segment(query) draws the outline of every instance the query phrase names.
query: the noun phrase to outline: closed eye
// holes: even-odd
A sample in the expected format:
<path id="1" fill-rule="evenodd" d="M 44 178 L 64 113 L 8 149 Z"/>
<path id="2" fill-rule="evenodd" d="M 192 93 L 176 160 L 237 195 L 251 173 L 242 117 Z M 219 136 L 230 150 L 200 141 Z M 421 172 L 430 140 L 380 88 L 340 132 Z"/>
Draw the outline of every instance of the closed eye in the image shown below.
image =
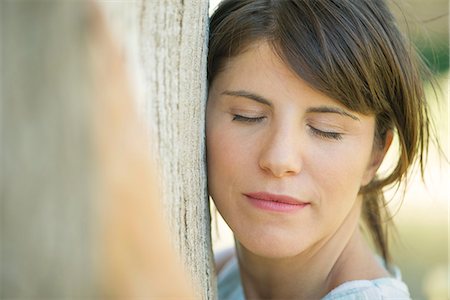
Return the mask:
<path id="1" fill-rule="evenodd" d="M 327 139 L 340 140 L 342 139 L 342 133 L 334 132 L 323 131 L 311 126 L 309 126 L 310 129 L 313 135 L 317 136 L 321 138 Z"/>
<path id="2" fill-rule="evenodd" d="M 255 117 L 249 117 L 235 114 L 234 113 L 232 121 L 244 122 L 251 123 L 255 123 L 263 121 L 266 117 L 265 116 Z"/>

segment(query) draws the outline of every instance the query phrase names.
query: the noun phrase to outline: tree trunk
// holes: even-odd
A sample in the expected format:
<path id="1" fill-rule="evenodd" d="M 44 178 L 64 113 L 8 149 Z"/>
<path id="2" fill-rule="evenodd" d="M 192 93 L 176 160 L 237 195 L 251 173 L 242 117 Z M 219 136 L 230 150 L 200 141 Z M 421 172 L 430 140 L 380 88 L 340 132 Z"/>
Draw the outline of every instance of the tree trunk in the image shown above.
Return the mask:
<path id="1" fill-rule="evenodd" d="M 86 5 L 72 5 L 67 2 L 53 5 L 55 1 L 21 1 L 8 0 L 0 2 L 1 82 L 1 119 L 0 181 L 1 221 L 0 270 L 1 274 L 0 299 L 22 299 L 83 297 L 91 293 L 90 283 L 96 275 L 91 263 L 90 233 L 94 223 L 91 192 L 89 187 L 92 173 L 88 136 L 88 96 L 89 92 L 86 57 L 87 27 L 80 26 L 80 22 L 86 14 Z"/>
<path id="2" fill-rule="evenodd" d="M 206 75 L 208 6 L 208 0 L 167 0 L 163 1 L 141 0 L 133 3 L 121 2 L 100 1 L 115 31 L 117 38 L 121 42 L 132 75 L 135 80 L 135 90 L 137 95 L 140 113 L 148 124 L 151 135 L 157 137 L 154 146 L 160 168 L 162 191 L 162 200 L 165 205 L 165 212 L 174 236 L 174 242 L 194 279 L 195 283 L 200 289 L 198 293 L 199 298 L 207 299 L 214 295 L 212 254 L 211 250 L 210 219 L 206 180 L 204 119 L 207 94 Z"/>
<path id="3" fill-rule="evenodd" d="M 98 54 L 98 47 L 107 52 L 115 46 L 104 40 L 104 35 L 92 34 L 92 7 L 81 1 L 25 1 L 5 0 L 0 3 L 1 78 L 0 97 L 0 201 L 1 206 L 0 285 L 0 298 L 96 298 L 101 295 L 165 295 L 166 290 L 156 293 L 143 291 L 148 282 L 151 287 L 170 276 L 175 291 L 179 285 L 180 295 L 190 295 L 179 277 L 175 256 L 171 256 L 156 202 L 162 201 L 173 238 L 172 242 L 193 279 L 196 299 L 214 299 L 209 213 L 206 187 L 204 129 L 204 109 L 206 97 L 206 47 L 207 1 L 155 1 L 151 0 L 114 2 L 100 1 L 116 34 L 116 41 L 121 45 L 132 87 L 131 92 L 121 74 L 120 57 L 112 50 L 108 55 Z M 153 147 L 159 171 L 160 195 L 152 190 L 154 166 L 147 162 L 151 152 L 141 153 L 149 145 Z M 131 93 L 137 101 L 139 119 L 147 125 L 147 133 L 140 136 L 135 114 L 128 109 L 133 106 Z M 111 292 L 113 280 L 102 286 L 105 270 L 117 270 L 119 288 Z M 92 65 L 92 50 L 105 59 Z M 153 137 L 152 143 L 144 144 L 146 135 Z M 121 170 L 119 178 L 112 176 L 117 169 Z M 137 139 L 129 142 L 129 134 Z M 127 279 L 132 286 L 124 286 Z M 148 234 L 156 238 L 149 241 Z"/>

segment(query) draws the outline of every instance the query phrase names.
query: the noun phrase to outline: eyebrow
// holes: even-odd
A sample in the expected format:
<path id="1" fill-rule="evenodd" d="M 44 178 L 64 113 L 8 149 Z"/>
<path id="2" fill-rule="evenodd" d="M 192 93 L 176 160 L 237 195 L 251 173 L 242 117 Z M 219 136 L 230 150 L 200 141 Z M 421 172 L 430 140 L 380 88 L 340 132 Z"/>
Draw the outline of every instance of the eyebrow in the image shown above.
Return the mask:
<path id="1" fill-rule="evenodd" d="M 358 117 L 350 113 L 345 110 L 338 107 L 330 106 L 319 106 L 317 107 L 311 107 L 307 109 L 307 113 L 333 113 L 348 117 L 354 120 L 361 121 Z M 261 96 L 251 92 L 243 90 L 231 91 L 226 90 L 221 94 L 226 95 L 240 97 L 244 97 L 250 99 L 268 106 L 273 108 L 273 105 L 271 101 Z"/>
<path id="2" fill-rule="evenodd" d="M 360 121 L 360 119 L 356 116 L 350 113 L 343 109 L 336 107 L 324 106 L 320 106 L 318 107 L 312 107 L 307 109 L 307 112 L 310 113 L 333 113 L 349 117 L 354 120 Z"/>
<path id="3" fill-rule="evenodd" d="M 245 91 L 244 90 L 230 91 L 227 90 L 221 93 L 224 95 L 235 96 L 240 97 L 244 97 L 250 99 L 268 106 L 271 107 L 273 106 L 271 101 L 259 95 L 255 94 L 251 92 Z"/>

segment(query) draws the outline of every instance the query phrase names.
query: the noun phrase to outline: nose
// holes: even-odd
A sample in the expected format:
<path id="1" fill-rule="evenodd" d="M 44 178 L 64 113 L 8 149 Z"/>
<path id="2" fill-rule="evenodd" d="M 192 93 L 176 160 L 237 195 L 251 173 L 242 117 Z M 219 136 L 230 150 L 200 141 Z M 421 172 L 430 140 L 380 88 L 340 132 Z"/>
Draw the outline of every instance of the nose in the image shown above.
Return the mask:
<path id="1" fill-rule="evenodd" d="M 259 159 L 259 167 L 273 176 L 279 178 L 299 174 L 302 168 L 302 157 L 298 136 L 288 132 L 282 133 L 278 131 L 269 136 L 262 148 Z"/>

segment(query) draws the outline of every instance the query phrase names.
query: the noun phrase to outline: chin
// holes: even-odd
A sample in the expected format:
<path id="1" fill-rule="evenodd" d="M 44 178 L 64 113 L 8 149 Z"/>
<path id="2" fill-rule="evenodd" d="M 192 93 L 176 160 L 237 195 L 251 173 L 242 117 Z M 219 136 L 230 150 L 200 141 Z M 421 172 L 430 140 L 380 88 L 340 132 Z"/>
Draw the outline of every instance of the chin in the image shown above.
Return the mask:
<path id="1" fill-rule="evenodd" d="M 266 258 L 277 259 L 293 257 L 301 253 L 305 250 L 306 246 L 301 244 L 298 240 L 296 241 L 288 241 L 278 238 L 261 237 L 257 240 L 252 239 L 248 240 L 243 239 L 242 241 L 237 238 L 239 245 L 249 252 L 255 255 Z"/>

